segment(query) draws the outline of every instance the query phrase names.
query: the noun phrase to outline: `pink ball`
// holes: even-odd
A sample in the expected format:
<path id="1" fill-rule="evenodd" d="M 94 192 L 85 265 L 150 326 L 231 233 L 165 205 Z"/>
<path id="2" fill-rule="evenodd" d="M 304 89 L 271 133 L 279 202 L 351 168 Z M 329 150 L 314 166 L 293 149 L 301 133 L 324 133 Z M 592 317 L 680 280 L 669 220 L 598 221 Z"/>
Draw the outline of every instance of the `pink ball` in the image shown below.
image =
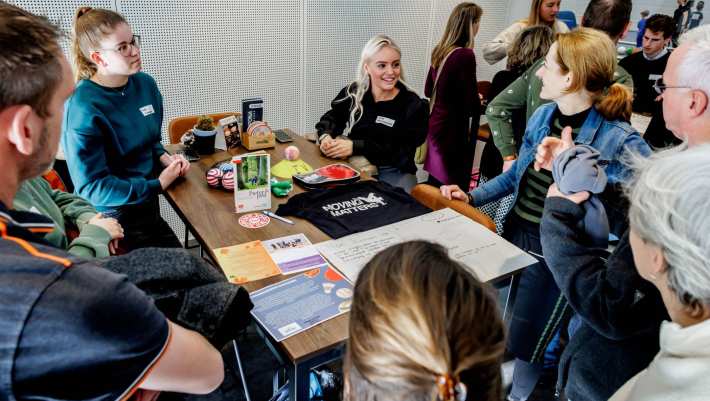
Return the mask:
<path id="1" fill-rule="evenodd" d="M 209 186 L 217 188 L 218 186 L 219 188 L 219 182 L 223 174 L 221 170 L 216 168 L 212 168 L 207 172 L 206 177 L 207 182 Z"/>
<path id="2" fill-rule="evenodd" d="M 284 151 L 284 155 L 286 159 L 291 161 L 296 160 L 298 160 L 300 156 L 300 151 L 296 146 L 292 145 L 289 145 Z"/>
<path id="3" fill-rule="evenodd" d="M 225 189 L 229 190 L 233 190 L 234 188 L 234 172 L 232 171 L 228 171 L 230 172 L 225 173 L 222 179 L 222 185 Z"/>

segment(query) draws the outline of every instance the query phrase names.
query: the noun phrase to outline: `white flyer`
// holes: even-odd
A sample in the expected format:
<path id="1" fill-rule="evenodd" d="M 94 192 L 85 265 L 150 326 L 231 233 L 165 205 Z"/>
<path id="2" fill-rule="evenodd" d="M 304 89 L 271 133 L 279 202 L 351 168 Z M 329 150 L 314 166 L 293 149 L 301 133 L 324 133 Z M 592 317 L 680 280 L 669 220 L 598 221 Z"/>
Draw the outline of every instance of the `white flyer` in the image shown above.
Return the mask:
<path id="1" fill-rule="evenodd" d="M 375 254 L 392 245 L 413 240 L 424 240 L 440 244 L 448 250 L 451 258 L 463 264 L 481 281 L 496 281 L 537 262 L 533 257 L 483 226 L 448 208 L 447 208 L 371 230 L 316 244 L 316 247 L 328 261 L 354 283 L 360 271 Z"/>

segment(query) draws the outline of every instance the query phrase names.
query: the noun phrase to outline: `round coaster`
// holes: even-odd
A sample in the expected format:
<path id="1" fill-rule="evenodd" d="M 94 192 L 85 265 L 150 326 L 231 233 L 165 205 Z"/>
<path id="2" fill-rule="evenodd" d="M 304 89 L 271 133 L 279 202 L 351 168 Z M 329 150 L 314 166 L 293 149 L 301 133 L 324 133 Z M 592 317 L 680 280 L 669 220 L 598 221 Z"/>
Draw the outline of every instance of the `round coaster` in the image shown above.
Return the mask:
<path id="1" fill-rule="evenodd" d="M 269 217 L 261 213 L 250 213 L 239 217 L 238 221 L 240 225 L 246 228 L 260 228 L 268 225 L 270 221 Z"/>

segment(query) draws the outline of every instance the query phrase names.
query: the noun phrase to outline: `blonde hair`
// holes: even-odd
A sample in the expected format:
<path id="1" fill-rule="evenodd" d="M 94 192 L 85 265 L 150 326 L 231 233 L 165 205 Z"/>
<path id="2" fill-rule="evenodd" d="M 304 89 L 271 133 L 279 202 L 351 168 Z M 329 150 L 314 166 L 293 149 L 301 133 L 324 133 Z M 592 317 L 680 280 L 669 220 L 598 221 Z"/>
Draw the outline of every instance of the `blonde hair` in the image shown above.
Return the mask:
<path id="1" fill-rule="evenodd" d="M 567 92 L 572 93 L 584 89 L 595 96 L 595 105 L 598 111 L 608 120 L 614 120 L 618 119 L 629 120 L 631 113 L 632 95 L 629 87 L 613 82 L 617 64 L 615 47 L 609 36 L 602 32 L 591 28 L 578 28 L 567 33 L 558 34 L 557 62 L 563 73 L 572 72 L 572 83 Z"/>
<path id="2" fill-rule="evenodd" d="M 457 4 L 450 15 L 442 37 L 438 44 L 434 47 L 431 57 L 431 66 L 435 69 L 439 68 L 440 64 L 449 53 L 454 49 L 458 47 L 473 47 L 474 38 L 471 31 L 471 26 L 479 22 L 483 13 L 481 7 L 474 3 L 470 2 Z"/>
<path id="3" fill-rule="evenodd" d="M 470 400 L 501 400 L 500 366 L 504 347 L 504 330 L 494 298 L 486 285 L 480 282 L 460 264 L 450 259 L 442 246 L 424 241 L 413 241 L 393 246 L 377 254 L 362 270 L 356 283 L 350 318 L 349 336 L 344 364 L 345 384 L 344 401 L 397 400 L 430 401 L 438 398 L 443 401 L 452 401 L 453 386 L 457 381 L 466 384 Z M 438 383 L 443 377 L 452 384 L 441 390 Z"/>
<path id="4" fill-rule="evenodd" d="M 101 40 L 107 35 L 111 34 L 120 23 L 128 24 L 124 17 L 114 11 L 105 9 L 88 7 L 79 7 L 75 15 L 72 50 L 76 71 L 76 80 L 89 79 L 96 73 L 97 69 L 96 65 L 90 59 L 90 53 L 100 47 Z"/>
<path id="5" fill-rule="evenodd" d="M 528 18 L 520 21 L 527 24 L 527 26 L 545 25 L 550 27 L 553 31 L 553 33 L 557 33 L 556 28 L 554 21 L 551 25 L 547 25 L 545 22 L 540 19 L 540 9 L 543 2 L 548 0 L 532 0 L 529 14 Z"/>
<path id="6" fill-rule="evenodd" d="M 508 50 L 507 61 L 507 70 L 525 71 L 535 62 L 540 59 L 545 57 L 554 40 L 554 35 L 550 27 L 543 25 L 539 25 L 526 28 L 518 34 Z"/>
<path id="7" fill-rule="evenodd" d="M 349 119 L 343 132 L 343 136 L 348 136 L 355 124 L 357 124 L 363 113 L 362 100 L 364 96 L 370 89 L 370 77 L 365 69 L 365 65 L 382 49 L 386 47 L 393 49 L 401 56 L 401 51 L 399 46 L 389 37 L 385 35 L 376 35 L 368 41 L 362 50 L 355 81 L 351 82 L 347 87 L 345 97 L 334 101 L 339 102 L 350 100 L 352 103 Z M 404 69 L 400 60 L 400 76 L 398 81 L 402 83 L 407 89 L 411 90 L 404 80 Z"/>

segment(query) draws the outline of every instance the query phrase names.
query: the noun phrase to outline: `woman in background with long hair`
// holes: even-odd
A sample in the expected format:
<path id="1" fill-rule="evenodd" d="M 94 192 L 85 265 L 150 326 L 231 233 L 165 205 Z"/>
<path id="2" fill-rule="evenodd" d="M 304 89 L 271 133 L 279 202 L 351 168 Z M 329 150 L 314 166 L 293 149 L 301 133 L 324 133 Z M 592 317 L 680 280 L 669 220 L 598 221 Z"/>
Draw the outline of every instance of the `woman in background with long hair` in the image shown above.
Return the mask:
<path id="1" fill-rule="evenodd" d="M 454 184 L 467 189 L 470 181 L 481 108 L 476 77 L 476 63 L 473 51 L 474 39 L 478 31 L 483 9 L 474 3 L 467 2 L 456 5 L 449 18 L 443 36 L 432 52 L 430 69 L 426 79 L 425 93 L 431 100 L 431 111 L 428 128 L 426 156 L 424 160 L 424 168 L 429 174 L 429 183 L 436 186 Z"/>
<path id="2" fill-rule="evenodd" d="M 488 63 L 492 65 L 505 58 L 512 43 L 521 31 L 527 27 L 539 25 L 545 25 L 551 28 L 554 34 L 564 33 L 569 31 L 568 26 L 562 21 L 556 18 L 560 8 L 561 0 L 532 0 L 528 18 L 517 21 L 500 33 L 490 42 L 483 47 L 483 57 Z"/>

